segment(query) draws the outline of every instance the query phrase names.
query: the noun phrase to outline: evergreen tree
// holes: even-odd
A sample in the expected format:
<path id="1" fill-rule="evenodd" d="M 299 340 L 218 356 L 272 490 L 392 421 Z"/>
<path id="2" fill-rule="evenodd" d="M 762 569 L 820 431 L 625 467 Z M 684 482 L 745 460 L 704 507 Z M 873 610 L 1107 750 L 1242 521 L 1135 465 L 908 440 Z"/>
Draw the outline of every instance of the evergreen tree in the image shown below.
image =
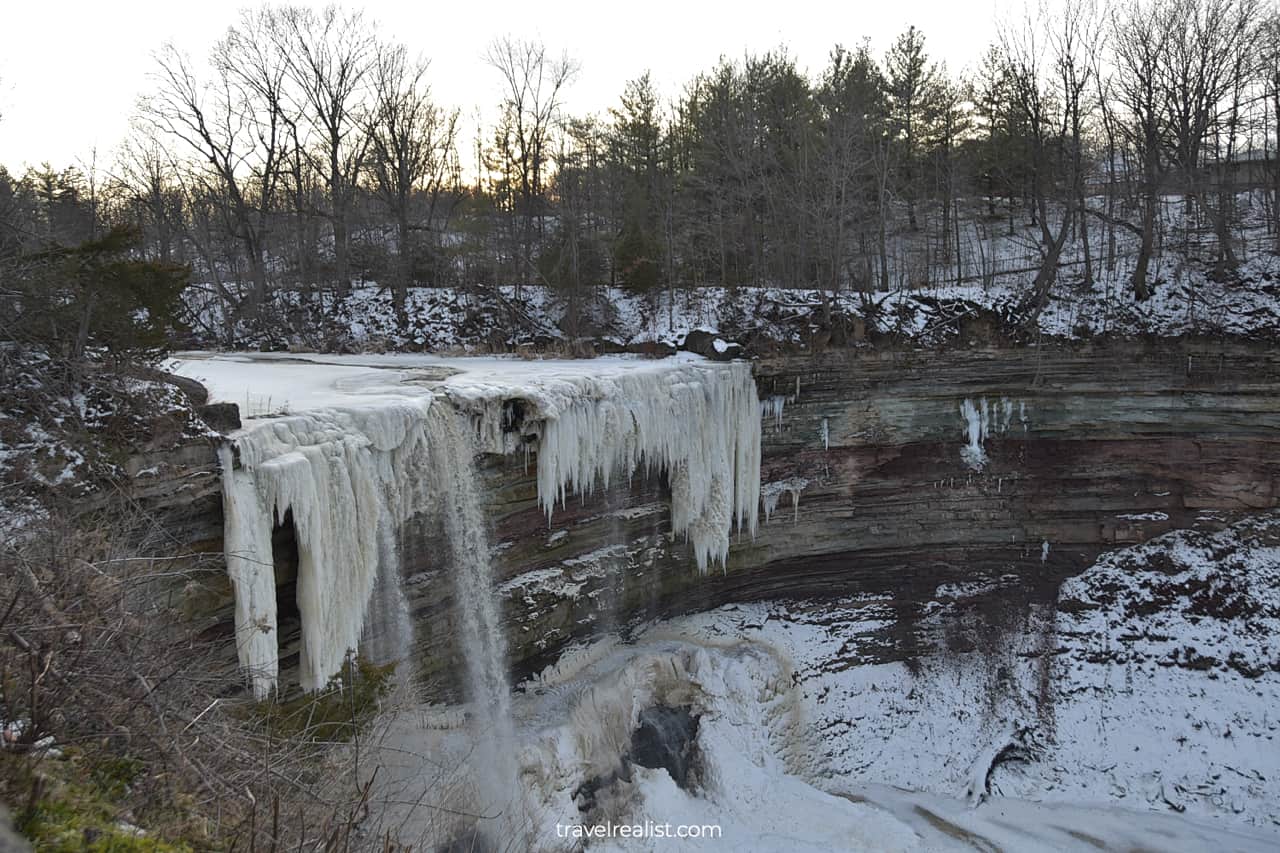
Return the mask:
<path id="1" fill-rule="evenodd" d="M 929 61 L 924 50 L 924 35 L 913 26 L 900 35 L 888 52 L 885 61 L 890 122 L 899 148 L 900 189 L 908 205 L 909 224 L 912 230 L 918 229 L 916 205 L 919 196 L 924 142 L 930 135 L 932 124 L 936 121 L 941 82 L 937 66 Z"/>

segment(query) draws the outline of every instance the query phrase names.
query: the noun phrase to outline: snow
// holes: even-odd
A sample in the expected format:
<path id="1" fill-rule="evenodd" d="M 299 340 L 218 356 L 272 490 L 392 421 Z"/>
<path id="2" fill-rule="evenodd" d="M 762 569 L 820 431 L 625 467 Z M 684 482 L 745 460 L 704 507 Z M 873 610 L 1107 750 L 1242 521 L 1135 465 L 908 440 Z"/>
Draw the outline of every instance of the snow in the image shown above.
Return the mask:
<path id="1" fill-rule="evenodd" d="M 1136 669 L 1121 658 L 1098 656 L 1125 647 L 1135 633 L 1171 633 L 1170 645 L 1210 637 L 1251 636 L 1271 645 L 1254 649 L 1252 660 L 1274 660 L 1280 585 L 1280 520 L 1272 517 L 1213 535 L 1182 533 L 1106 556 L 1063 590 L 1083 605 L 1013 623 L 1000 648 L 920 660 L 914 666 L 881 657 L 883 635 L 898 619 L 894 598 L 865 595 L 840 601 L 745 603 L 651 625 L 624 643 L 611 636 L 573 648 L 516 692 L 512 702 L 520 789 L 510 807 L 526 829 L 512 844 L 533 851 L 564 849 L 564 827 L 675 826 L 719 827 L 720 835 L 681 842 L 678 849 L 884 851 L 1156 849 L 1270 851 L 1279 844 L 1280 754 L 1270 748 L 1280 677 L 1271 671 L 1247 680 L 1181 666 Z M 391 804 L 372 796 L 376 817 L 408 839 L 438 843 L 457 835 L 457 827 L 438 827 L 438 809 L 413 809 L 428 793 L 457 792 L 459 805 L 468 801 L 471 744 L 465 733 L 429 727 L 415 708 L 390 715 L 371 766 Z M 666 770 L 634 766 L 617 776 L 641 711 L 655 705 L 690 708 L 699 718 L 693 785 L 680 788 Z M 1192 578 L 1246 585 L 1256 613 L 1190 621 L 1177 594 Z M 929 633 L 967 625 L 966 598 L 1001 595 L 1016 576 L 944 587 L 917 630 Z M 596 837 L 590 850 L 671 850 L 671 839 L 618 837 Z M 1170 597 L 1153 610 L 1141 603 L 1153 573 L 1168 580 Z M 1053 666 L 1050 708 L 1032 705 L 1044 660 Z M 592 779 L 604 781 L 589 812 L 577 791 Z M 997 762 L 1010 748 L 1020 761 Z"/>
<path id="2" fill-rule="evenodd" d="M 539 498 L 550 519 L 571 491 L 584 495 L 644 466 L 649 472 L 665 472 L 671 485 L 672 529 L 687 536 L 700 572 L 725 560 L 734 526 L 754 536 L 759 512 L 760 408 L 748 363 L 715 364 L 690 355 L 659 361 L 620 357 L 581 362 L 415 356 L 213 355 L 189 352 L 172 359 L 167 369 L 205 381 L 213 401 L 276 401 L 251 411 L 244 428 L 231 436 L 235 452 L 222 452 L 227 566 L 237 593 L 237 638 L 241 662 L 260 697 L 272 690 L 278 675 L 271 527 L 291 515 L 299 544 L 298 603 L 304 636 L 299 679 L 305 690 L 321 688 L 359 644 L 369 602 L 380 574 L 389 581 L 397 577 L 396 532 L 405 519 L 434 505 L 454 506 L 462 491 L 457 480 L 433 493 L 431 472 L 459 464 L 458 453 L 432 461 L 432 446 L 454 441 L 429 413 L 441 405 L 466 413 L 480 451 L 516 453 L 524 440 L 536 441 Z M 517 399 L 526 406 L 520 436 L 508 431 L 506 401 Z M 291 414 L 268 414 L 279 405 Z"/>
<path id="3" fill-rule="evenodd" d="M 1122 520 L 1137 521 L 1168 521 L 1169 517 L 1167 513 L 1161 512 L 1149 512 L 1145 513 L 1120 514 L 1115 517 Z"/>

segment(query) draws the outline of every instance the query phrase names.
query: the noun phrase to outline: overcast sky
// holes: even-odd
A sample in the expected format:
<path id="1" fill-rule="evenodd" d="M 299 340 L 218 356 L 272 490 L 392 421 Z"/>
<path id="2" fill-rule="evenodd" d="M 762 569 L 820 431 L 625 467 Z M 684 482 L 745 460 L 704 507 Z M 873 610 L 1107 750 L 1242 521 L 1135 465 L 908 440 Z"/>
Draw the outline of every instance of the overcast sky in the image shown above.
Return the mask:
<path id="1" fill-rule="evenodd" d="M 649 69 L 663 94 L 673 98 L 695 73 L 711 68 L 722 54 L 734 57 L 786 45 L 802 67 L 816 74 L 834 43 L 854 46 L 867 37 L 878 55 L 911 23 L 925 31 L 929 52 L 956 72 L 977 60 L 994 34 L 996 0 L 874 0 L 823 2 L 812 0 L 709 2 L 702 0 L 649 0 L 645 2 L 506 2 L 439 3 L 428 0 L 372 0 L 344 5 L 365 9 L 382 31 L 432 59 L 431 83 L 438 102 L 461 108 L 464 121 L 471 122 L 478 106 L 489 116 L 501 96 L 497 74 L 482 61 L 487 43 L 503 34 L 542 39 L 554 53 L 564 49 L 582 66 L 566 103 L 574 114 L 600 112 L 615 104 L 625 82 Z M 108 161 L 125 134 L 138 96 L 148 91 L 154 51 L 168 40 L 201 59 L 247 3 L 216 0 L 123 0 L 87 2 L 60 0 L 13 0 L 2 14 L 5 33 L 0 51 L 0 163 L 13 170 L 47 160 L 57 167 L 87 162 L 96 148 L 99 162 Z"/>

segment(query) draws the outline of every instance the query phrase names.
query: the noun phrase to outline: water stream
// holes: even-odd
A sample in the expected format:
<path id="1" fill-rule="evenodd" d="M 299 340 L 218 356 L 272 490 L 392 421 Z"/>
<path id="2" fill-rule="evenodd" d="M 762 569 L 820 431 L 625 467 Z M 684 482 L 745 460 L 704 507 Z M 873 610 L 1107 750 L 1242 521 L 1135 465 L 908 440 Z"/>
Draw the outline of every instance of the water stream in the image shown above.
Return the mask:
<path id="1" fill-rule="evenodd" d="M 493 583 L 488 525 L 477 486 L 474 442 L 469 422 L 450 405 L 434 406 L 427 415 L 432 477 L 447 536 L 461 642 L 464 657 L 467 694 L 472 710 L 471 720 L 477 749 L 474 765 L 482 803 L 479 812 L 501 825 L 510 821 L 509 807 L 515 793 L 514 732 L 511 711 L 511 690 L 506 666 L 507 649 L 501 621 L 501 607 Z"/>

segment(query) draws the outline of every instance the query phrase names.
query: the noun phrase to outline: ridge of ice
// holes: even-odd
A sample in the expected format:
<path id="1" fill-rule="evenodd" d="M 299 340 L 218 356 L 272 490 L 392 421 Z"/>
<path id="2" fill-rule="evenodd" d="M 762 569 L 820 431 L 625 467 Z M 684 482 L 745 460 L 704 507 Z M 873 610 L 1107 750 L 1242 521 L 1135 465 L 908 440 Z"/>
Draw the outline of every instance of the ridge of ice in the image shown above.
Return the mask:
<path id="1" fill-rule="evenodd" d="M 758 399 L 749 363 L 735 362 L 717 369 L 699 364 L 678 365 L 661 372 L 628 373 L 582 382 L 580 395 L 568 406 L 547 415 L 537 457 L 539 499 L 550 521 L 557 502 L 563 505 L 569 490 L 589 494 L 597 487 L 608 488 L 614 476 L 630 476 L 643 465 L 648 472 L 667 471 L 672 497 L 672 530 L 689 538 L 700 573 L 711 563 L 725 563 L 732 527 L 755 534 L 758 525 L 759 469 L 761 435 Z"/>

